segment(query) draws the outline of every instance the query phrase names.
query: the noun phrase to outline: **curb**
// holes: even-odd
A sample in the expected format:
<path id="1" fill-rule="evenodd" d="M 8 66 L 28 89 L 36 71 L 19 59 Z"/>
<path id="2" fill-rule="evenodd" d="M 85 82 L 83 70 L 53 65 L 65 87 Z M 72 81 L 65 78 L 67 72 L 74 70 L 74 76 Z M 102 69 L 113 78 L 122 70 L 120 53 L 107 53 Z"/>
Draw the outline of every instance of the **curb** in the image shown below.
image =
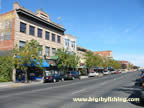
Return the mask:
<path id="1" fill-rule="evenodd" d="M 22 85 L 19 84 L 15 84 L 11 85 L 8 85 L 8 87 L 18 87 Z"/>

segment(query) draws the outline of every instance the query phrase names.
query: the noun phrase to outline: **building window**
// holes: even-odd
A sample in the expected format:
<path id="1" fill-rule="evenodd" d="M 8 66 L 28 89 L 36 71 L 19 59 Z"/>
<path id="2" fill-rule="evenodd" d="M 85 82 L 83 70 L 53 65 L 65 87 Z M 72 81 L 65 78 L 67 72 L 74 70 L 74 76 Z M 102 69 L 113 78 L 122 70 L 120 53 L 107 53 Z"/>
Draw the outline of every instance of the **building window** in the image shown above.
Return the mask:
<path id="1" fill-rule="evenodd" d="M 56 50 L 56 48 L 52 48 L 52 56 L 55 56 Z"/>
<path id="2" fill-rule="evenodd" d="M 75 48 L 75 41 L 71 41 L 71 46 L 74 51 Z"/>
<path id="3" fill-rule="evenodd" d="M 69 49 L 69 39 L 65 39 L 65 48 L 68 49 Z"/>
<path id="4" fill-rule="evenodd" d="M 46 31 L 45 34 L 45 39 L 48 40 L 49 40 L 49 37 L 50 33 Z"/>
<path id="5" fill-rule="evenodd" d="M 49 47 L 45 47 L 45 54 L 46 56 L 50 56 L 50 48 Z"/>
<path id="6" fill-rule="evenodd" d="M 55 41 L 55 34 L 52 34 L 52 41 Z"/>
<path id="7" fill-rule="evenodd" d="M 43 56 L 42 55 L 43 48 L 41 44 L 40 46 L 39 46 L 41 50 L 39 51 L 39 55 Z"/>
<path id="8" fill-rule="evenodd" d="M 38 37 L 42 38 L 42 29 L 39 29 L 38 27 Z"/>
<path id="9" fill-rule="evenodd" d="M 19 48 L 24 48 L 26 44 L 27 43 L 23 41 L 19 41 Z"/>
<path id="10" fill-rule="evenodd" d="M 33 26 L 29 26 L 29 35 L 33 35 L 34 37 L 35 31 L 35 27 Z"/>
<path id="11" fill-rule="evenodd" d="M 57 38 L 57 42 L 60 43 L 61 43 L 61 37 L 59 35 Z"/>
<path id="12" fill-rule="evenodd" d="M 20 23 L 20 32 L 25 33 L 26 33 L 26 24 L 21 22 Z"/>

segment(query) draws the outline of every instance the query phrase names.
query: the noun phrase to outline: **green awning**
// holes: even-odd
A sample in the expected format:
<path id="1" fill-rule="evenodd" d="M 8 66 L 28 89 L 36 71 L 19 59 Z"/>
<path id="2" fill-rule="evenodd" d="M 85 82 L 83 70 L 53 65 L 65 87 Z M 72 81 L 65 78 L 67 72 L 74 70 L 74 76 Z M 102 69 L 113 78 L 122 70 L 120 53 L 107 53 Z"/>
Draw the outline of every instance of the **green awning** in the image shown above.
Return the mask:
<path id="1" fill-rule="evenodd" d="M 54 60 L 58 59 L 58 56 L 52 56 L 51 59 L 56 59 Z"/>

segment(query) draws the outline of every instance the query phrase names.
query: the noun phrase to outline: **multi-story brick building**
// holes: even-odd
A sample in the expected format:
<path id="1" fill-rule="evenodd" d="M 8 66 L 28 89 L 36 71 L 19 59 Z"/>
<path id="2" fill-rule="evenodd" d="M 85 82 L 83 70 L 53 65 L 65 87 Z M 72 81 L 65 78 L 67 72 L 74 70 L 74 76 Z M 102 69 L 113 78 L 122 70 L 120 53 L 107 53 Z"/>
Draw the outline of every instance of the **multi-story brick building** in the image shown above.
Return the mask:
<path id="1" fill-rule="evenodd" d="M 97 55 L 104 56 L 109 58 L 113 58 L 112 53 L 112 51 L 110 50 L 106 51 L 97 51 L 93 53 L 95 54 L 99 54 Z"/>
<path id="2" fill-rule="evenodd" d="M 47 59 L 48 58 L 52 57 L 50 56 L 55 56 L 55 53 L 56 49 L 65 47 L 64 46 L 64 33 L 65 29 L 61 26 L 51 21 L 48 14 L 40 10 L 37 11 L 37 13 L 34 13 L 22 7 L 17 3 L 14 3 L 13 6 L 13 10 L 11 11 L 0 15 L 0 51 L 12 50 L 15 46 L 16 44 L 20 47 L 24 47 L 26 41 L 29 41 L 33 39 L 37 40 L 41 46 L 43 50 L 42 50 L 41 55 L 43 58 L 46 54 Z"/>
<path id="3" fill-rule="evenodd" d="M 64 45 L 65 49 L 69 51 L 70 53 L 75 52 L 73 53 L 77 53 L 77 42 L 76 37 L 68 34 L 65 34 L 64 41 L 65 44 Z"/>

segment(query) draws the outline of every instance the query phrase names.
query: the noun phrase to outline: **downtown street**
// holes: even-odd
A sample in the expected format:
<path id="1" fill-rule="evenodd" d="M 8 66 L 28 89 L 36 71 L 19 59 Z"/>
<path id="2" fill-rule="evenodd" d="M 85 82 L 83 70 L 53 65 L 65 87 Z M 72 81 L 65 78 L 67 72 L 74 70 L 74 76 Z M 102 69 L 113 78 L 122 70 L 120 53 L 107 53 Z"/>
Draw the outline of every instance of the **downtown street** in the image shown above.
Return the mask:
<path id="1" fill-rule="evenodd" d="M 100 102 L 75 102 L 74 103 L 73 98 L 77 98 L 102 97 L 111 97 L 132 98 L 139 98 L 139 90 L 140 90 L 136 83 L 137 79 L 139 79 L 140 75 L 140 71 L 136 71 L 134 72 L 130 72 L 118 74 L 106 75 L 102 77 L 95 77 L 86 79 L 78 80 L 79 79 L 73 80 L 69 80 L 64 82 L 50 83 L 40 84 L 34 85 L 30 85 L 18 87 L 0 88 L 0 108 L 52 108 L 102 108 L 122 108 L 120 107 L 129 108 L 140 108 L 144 106 L 142 103 L 138 102 L 139 103 L 133 102 L 106 102 L 108 103 Z"/>

